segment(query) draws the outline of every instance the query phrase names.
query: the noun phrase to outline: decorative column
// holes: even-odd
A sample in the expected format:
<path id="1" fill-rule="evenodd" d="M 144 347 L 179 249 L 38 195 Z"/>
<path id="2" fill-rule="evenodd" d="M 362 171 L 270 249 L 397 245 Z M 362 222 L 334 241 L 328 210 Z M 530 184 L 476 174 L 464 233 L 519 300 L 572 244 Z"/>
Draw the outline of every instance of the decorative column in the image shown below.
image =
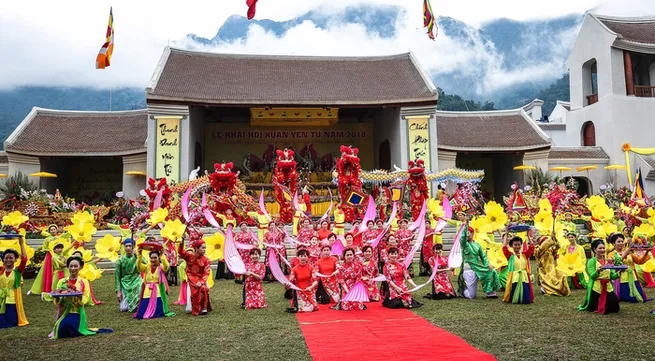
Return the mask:
<path id="1" fill-rule="evenodd" d="M 624 65 L 626 85 L 626 91 L 628 96 L 634 96 L 634 90 L 633 75 L 631 55 L 628 51 L 624 50 Z"/>
<path id="2" fill-rule="evenodd" d="M 150 178 L 166 178 L 169 184 L 175 184 L 187 180 L 189 172 L 189 159 L 191 152 L 189 148 L 193 146 L 189 141 L 189 111 L 188 106 L 154 105 L 148 104 L 147 173 Z"/>
<path id="3" fill-rule="evenodd" d="M 434 172 L 438 171 L 438 150 L 436 145 L 437 135 L 436 122 L 435 120 L 436 106 L 428 106 L 426 107 L 420 107 L 402 108 L 400 113 L 402 126 L 405 130 L 406 137 L 407 161 L 420 159 L 423 160 L 426 170 Z M 436 192 L 436 187 L 430 187 L 430 192 L 433 197 Z M 402 166 L 407 168 L 407 163 Z"/>

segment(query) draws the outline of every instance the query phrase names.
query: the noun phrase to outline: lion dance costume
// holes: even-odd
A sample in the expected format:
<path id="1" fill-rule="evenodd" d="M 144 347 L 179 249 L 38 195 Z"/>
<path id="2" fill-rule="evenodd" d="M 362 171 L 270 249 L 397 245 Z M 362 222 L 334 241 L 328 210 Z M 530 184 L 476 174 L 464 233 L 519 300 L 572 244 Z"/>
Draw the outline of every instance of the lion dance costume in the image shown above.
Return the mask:
<path id="1" fill-rule="evenodd" d="M 297 187 L 298 175 L 296 171 L 296 163 L 294 158 L 295 152 L 289 149 L 279 150 L 276 151 L 277 157 L 277 162 L 274 170 L 273 181 L 275 192 L 275 196 L 276 200 L 280 206 L 279 216 L 282 223 L 292 223 L 294 212 L 291 202 L 291 197 L 295 195 L 297 191 Z"/>
<path id="2" fill-rule="evenodd" d="M 359 155 L 358 157 L 359 150 L 350 146 L 341 145 L 340 149 L 341 153 L 341 157 L 337 159 L 336 163 L 337 183 L 342 205 L 341 207 L 345 214 L 345 218 L 346 222 L 352 222 L 358 218 L 358 210 L 349 205 L 347 201 L 351 191 L 361 191 L 362 182 L 359 176 L 361 168 Z"/>

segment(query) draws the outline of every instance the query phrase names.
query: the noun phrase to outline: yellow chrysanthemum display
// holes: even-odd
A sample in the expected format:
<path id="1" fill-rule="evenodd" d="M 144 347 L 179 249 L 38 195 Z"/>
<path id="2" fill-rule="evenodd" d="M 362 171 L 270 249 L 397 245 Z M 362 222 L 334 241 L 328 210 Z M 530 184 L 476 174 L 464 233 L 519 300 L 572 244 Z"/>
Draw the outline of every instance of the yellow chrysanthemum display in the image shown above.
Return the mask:
<path id="1" fill-rule="evenodd" d="M 71 220 L 74 223 L 85 224 L 89 224 L 94 225 L 95 221 L 94 217 L 88 212 L 84 211 L 77 211 L 73 216 Z"/>
<path id="2" fill-rule="evenodd" d="M 541 211 L 535 216 L 534 221 L 535 229 L 538 231 L 539 235 L 548 235 L 552 234 L 553 230 L 554 219 L 551 212 Z"/>
<path id="3" fill-rule="evenodd" d="M 608 222 L 613 221 L 614 217 L 614 212 L 612 208 L 603 203 L 604 204 L 597 205 L 592 211 L 592 217 L 596 218 L 603 222 Z"/>
<path id="4" fill-rule="evenodd" d="M 578 252 L 572 253 L 567 253 L 560 256 L 558 259 L 557 269 L 561 271 L 568 276 L 575 276 L 579 273 L 583 273 L 585 270 L 584 262 L 580 258 Z"/>
<path id="5" fill-rule="evenodd" d="M 29 220 L 29 217 L 25 216 L 19 211 L 15 211 L 3 216 L 2 223 L 3 226 L 9 226 L 17 228 L 22 224 L 28 220 Z"/>
<path id="6" fill-rule="evenodd" d="M 173 221 L 166 221 L 164 226 L 161 231 L 161 236 L 175 242 L 179 242 L 182 240 L 186 227 L 178 218 Z"/>
<path id="7" fill-rule="evenodd" d="M 65 227 L 65 229 L 71 236 L 75 240 L 79 242 L 89 242 L 94 234 L 98 231 L 97 230 L 92 223 L 82 223 L 79 219 L 78 221 L 74 221 L 72 225 Z"/>
<path id="8" fill-rule="evenodd" d="M 216 231 L 213 235 L 202 238 L 205 242 L 207 247 L 206 254 L 209 259 L 213 261 L 216 260 L 223 260 L 224 256 L 224 235 Z"/>
<path id="9" fill-rule="evenodd" d="M 151 212 L 150 211 L 149 217 L 147 221 L 148 224 L 152 226 L 157 224 L 162 223 L 165 221 L 169 213 L 167 208 L 161 208 L 161 207 Z"/>
<path id="10" fill-rule="evenodd" d="M 495 231 L 504 228 L 507 222 L 508 218 L 502 206 L 496 202 L 492 201 L 486 203 L 484 207 L 485 211 L 485 218 L 491 229 L 491 231 Z"/>
<path id="11" fill-rule="evenodd" d="M 488 242 L 489 239 L 487 233 L 492 232 L 491 227 L 488 223 L 485 217 L 477 217 L 470 222 L 469 226 L 474 229 L 475 233 L 474 236 L 474 240 L 479 243 L 484 242 Z"/>
<path id="12" fill-rule="evenodd" d="M 120 238 L 112 236 L 111 234 L 106 234 L 103 238 L 96 241 L 95 248 L 97 253 L 96 255 L 98 258 L 107 259 L 115 263 L 119 256 L 118 252 L 119 252 L 121 244 L 120 242 Z"/>

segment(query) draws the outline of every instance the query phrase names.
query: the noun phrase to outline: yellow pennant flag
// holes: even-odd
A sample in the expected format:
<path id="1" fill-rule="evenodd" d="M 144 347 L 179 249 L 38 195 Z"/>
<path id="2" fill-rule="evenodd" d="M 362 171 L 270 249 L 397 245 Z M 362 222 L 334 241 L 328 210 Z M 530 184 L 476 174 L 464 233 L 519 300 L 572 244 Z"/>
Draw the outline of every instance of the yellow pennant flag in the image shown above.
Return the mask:
<path id="1" fill-rule="evenodd" d="M 110 6 L 110 12 L 108 25 L 106 35 L 106 40 L 100 50 L 98 55 L 96 59 L 96 69 L 104 69 L 110 65 L 110 60 L 113 53 L 114 43 L 113 11 Z"/>

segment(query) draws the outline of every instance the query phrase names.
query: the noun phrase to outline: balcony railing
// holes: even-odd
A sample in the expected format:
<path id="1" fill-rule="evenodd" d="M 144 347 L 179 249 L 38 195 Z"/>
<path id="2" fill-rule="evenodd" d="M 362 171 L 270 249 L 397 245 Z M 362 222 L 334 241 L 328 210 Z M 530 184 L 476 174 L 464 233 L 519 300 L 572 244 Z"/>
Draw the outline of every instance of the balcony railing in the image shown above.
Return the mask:
<path id="1" fill-rule="evenodd" d="M 634 86 L 634 95 L 637 97 L 655 97 L 655 86 Z"/>
<path id="2" fill-rule="evenodd" d="M 587 96 L 588 105 L 591 105 L 598 102 L 598 94 L 594 94 Z"/>

